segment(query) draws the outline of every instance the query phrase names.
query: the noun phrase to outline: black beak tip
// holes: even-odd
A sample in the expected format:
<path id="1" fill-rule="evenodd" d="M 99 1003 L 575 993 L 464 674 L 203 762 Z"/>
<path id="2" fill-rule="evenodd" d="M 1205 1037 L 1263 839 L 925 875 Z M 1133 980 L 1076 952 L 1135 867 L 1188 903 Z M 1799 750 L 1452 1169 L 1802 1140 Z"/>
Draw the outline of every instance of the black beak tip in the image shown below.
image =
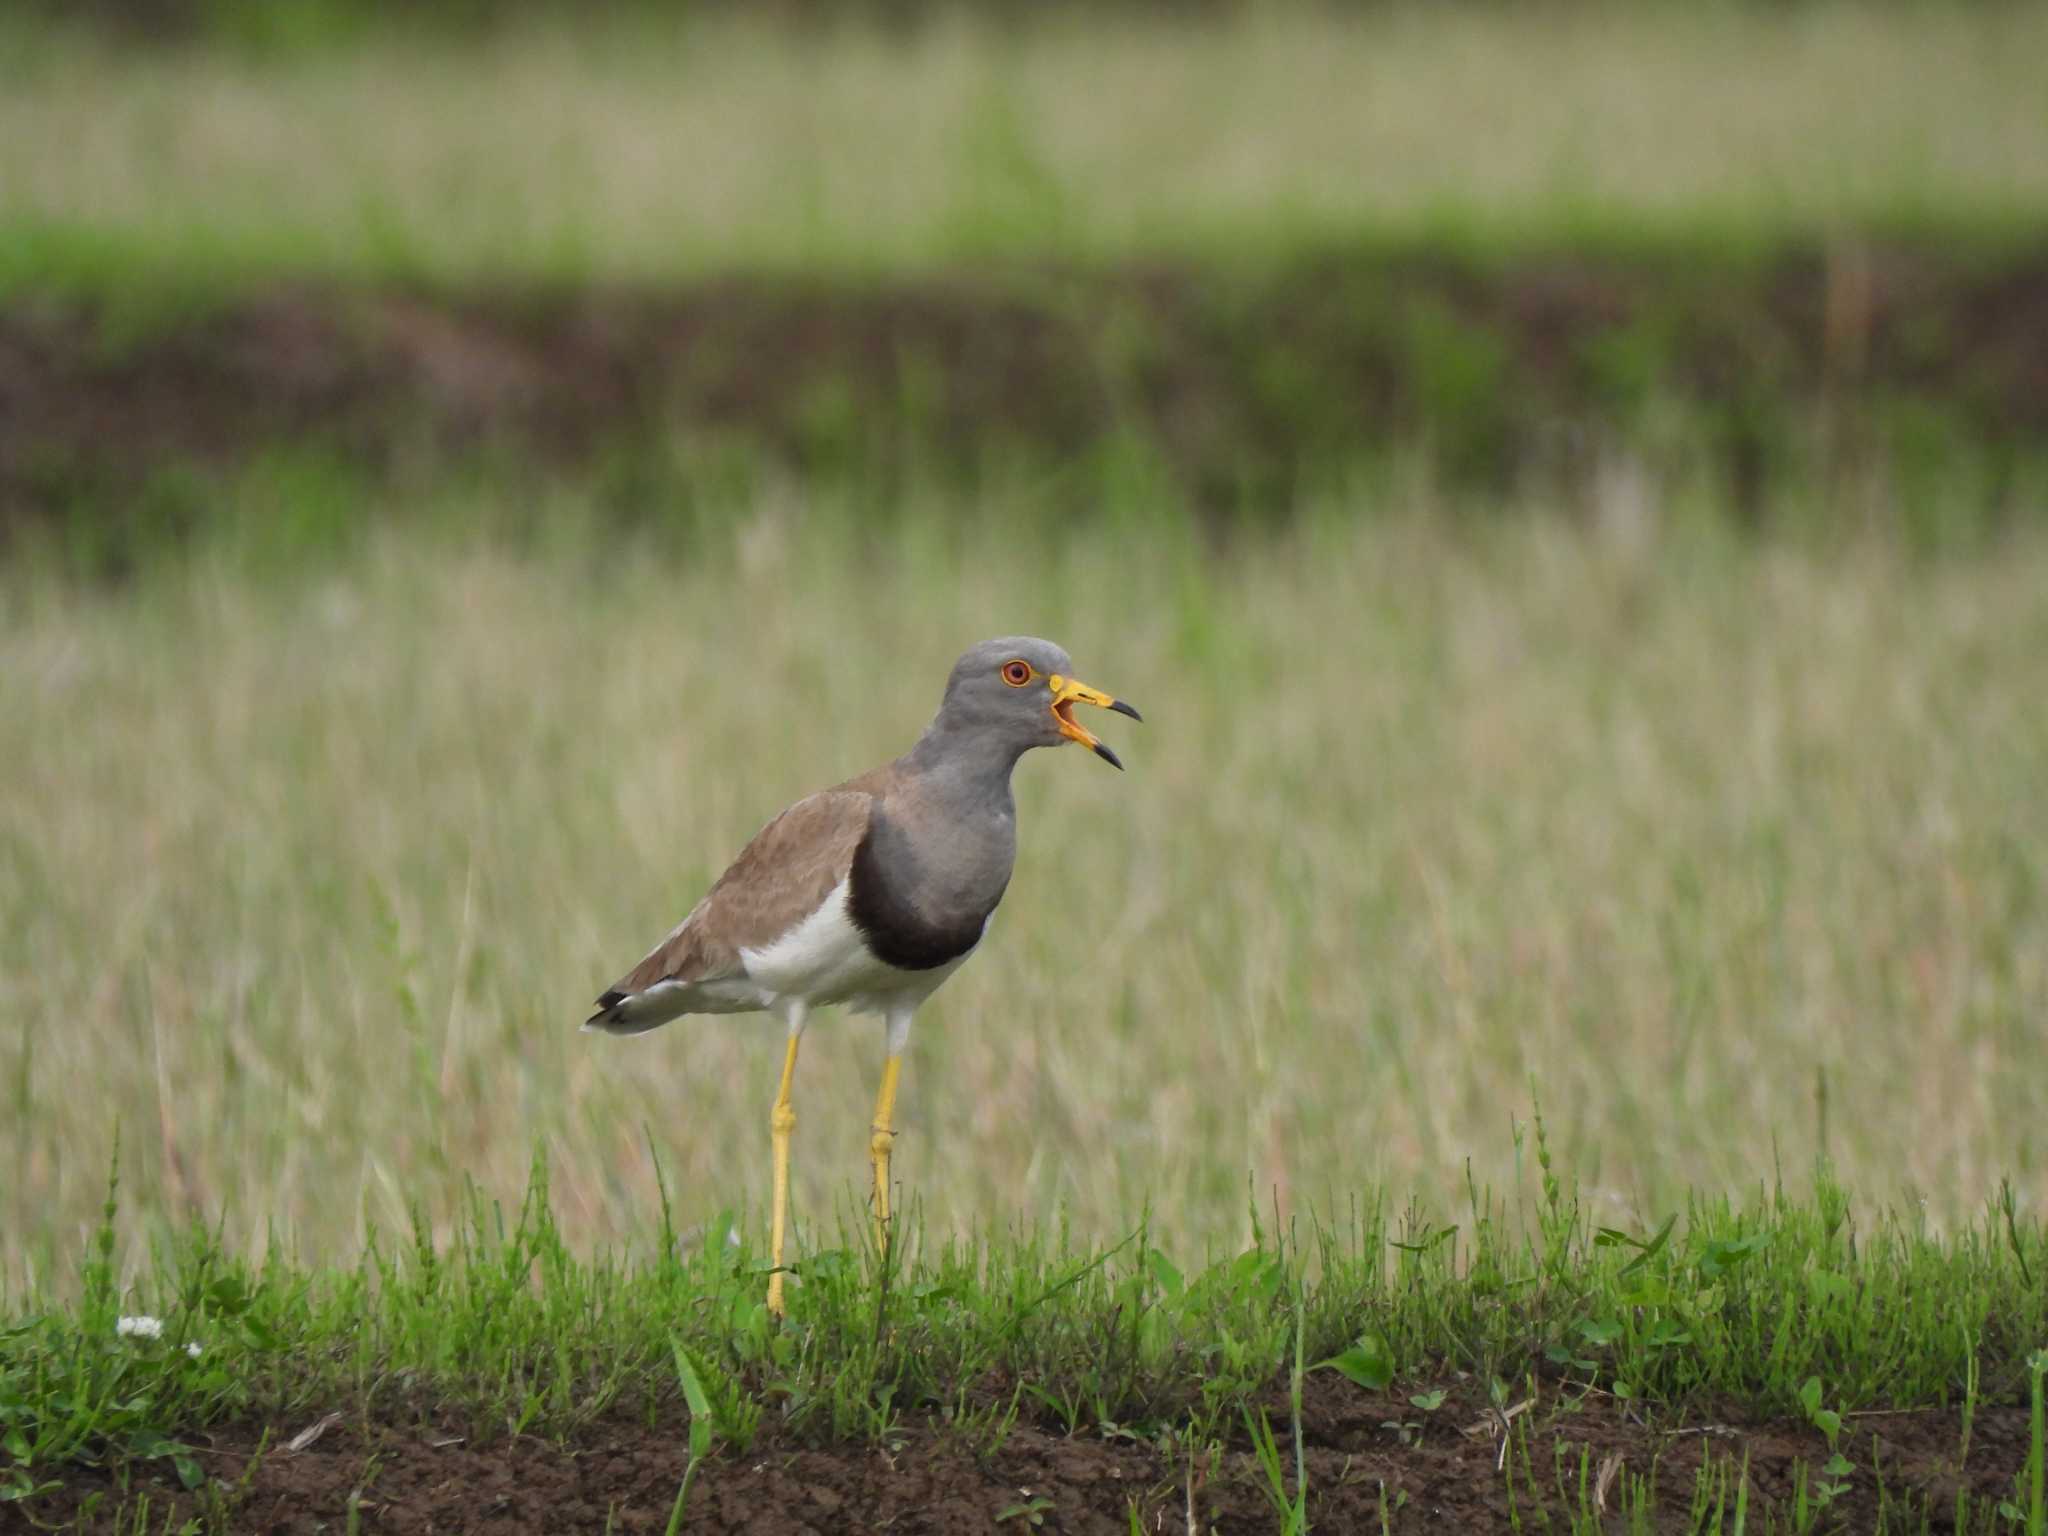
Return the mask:
<path id="1" fill-rule="evenodd" d="M 1143 717 L 1135 707 L 1120 699 L 1112 701 L 1108 707 L 1112 711 L 1126 716 L 1143 724 Z"/>
<path id="2" fill-rule="evenodd" d="M 1121 771 L 1123 766 L 1116 754 L 1105 744 L 1098 742 L 1093 745 L 1093 752 L 1114 767 Z"/>

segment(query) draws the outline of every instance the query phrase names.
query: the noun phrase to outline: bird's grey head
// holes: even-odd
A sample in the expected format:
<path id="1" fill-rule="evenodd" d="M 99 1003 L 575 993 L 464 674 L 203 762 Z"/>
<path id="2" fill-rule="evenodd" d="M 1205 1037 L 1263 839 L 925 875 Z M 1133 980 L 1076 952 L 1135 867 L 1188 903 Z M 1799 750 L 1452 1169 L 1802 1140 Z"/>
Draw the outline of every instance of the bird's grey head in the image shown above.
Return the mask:
<path id="1" fill-rule="evenodd" d="M 1071 659 L 1063 648 L 1042 638 L 1015 636 L 986 640 L 965 652 L 954 665 L 933 730 L 946 732 L 963 731 L 1007 745 L 1018 753 L 1030 748 L 1079 741 L 1117 768 L 1122 766 L 1115 754 L 1072 717 L 1075 704 L 1087 703 L 1140 719 L 1137 709 L 1074 678 Z"/>

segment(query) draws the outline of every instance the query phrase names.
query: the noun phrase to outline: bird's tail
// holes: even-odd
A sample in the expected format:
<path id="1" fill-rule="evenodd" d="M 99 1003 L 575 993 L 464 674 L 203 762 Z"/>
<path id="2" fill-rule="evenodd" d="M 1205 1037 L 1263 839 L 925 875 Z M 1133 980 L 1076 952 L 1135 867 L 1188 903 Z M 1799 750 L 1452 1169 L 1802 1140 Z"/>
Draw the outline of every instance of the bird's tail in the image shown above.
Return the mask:
<path id="1" fill-rule="evenodd" d="M 661 994 L 681 990 L 669 984 L 630 993 L 614 988 L 596 1000 L 596 1011 L 581 1025 L 582 1031 L 597 1031 L 617 1035 L 634 1035 L 658 1028 L 684 1011 L 676 999 Z"/>

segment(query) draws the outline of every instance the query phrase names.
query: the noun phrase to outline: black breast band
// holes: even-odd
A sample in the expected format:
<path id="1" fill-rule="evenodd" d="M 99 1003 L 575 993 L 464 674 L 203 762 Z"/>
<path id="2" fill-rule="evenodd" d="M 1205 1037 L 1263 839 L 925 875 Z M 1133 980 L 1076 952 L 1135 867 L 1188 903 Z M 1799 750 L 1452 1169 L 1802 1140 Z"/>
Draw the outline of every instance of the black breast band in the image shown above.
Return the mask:
<path id="1" fill-rule="evenodd" d="M 850 871 L 849 915 L 871 951 L 885 963 L 903 970 L 922 970 L 940 967 L 966 954 L 980 941 L 988 912 L 970 913 L 957 919 L 937 920 L 922 912 L 889 883 L 875 850 L 872 827 L 857 848 Z"/>

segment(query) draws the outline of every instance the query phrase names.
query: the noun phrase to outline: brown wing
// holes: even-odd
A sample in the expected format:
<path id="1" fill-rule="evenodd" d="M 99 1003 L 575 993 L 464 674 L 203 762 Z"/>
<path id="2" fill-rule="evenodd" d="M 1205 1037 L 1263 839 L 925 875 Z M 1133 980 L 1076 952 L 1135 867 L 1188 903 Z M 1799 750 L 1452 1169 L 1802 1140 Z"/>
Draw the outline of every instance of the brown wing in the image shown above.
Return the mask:
<path id="1" fill-rule="evenodd" d="M 847 873 L 876 803 L 875 774 L 800 800 L 761 830 L 672 934 L 597 1001 L 601 1011 L 664 980 L 692 982 L 740 974 L 744 966 L 739 951 L 772 943 L 818 909 Z"/>

